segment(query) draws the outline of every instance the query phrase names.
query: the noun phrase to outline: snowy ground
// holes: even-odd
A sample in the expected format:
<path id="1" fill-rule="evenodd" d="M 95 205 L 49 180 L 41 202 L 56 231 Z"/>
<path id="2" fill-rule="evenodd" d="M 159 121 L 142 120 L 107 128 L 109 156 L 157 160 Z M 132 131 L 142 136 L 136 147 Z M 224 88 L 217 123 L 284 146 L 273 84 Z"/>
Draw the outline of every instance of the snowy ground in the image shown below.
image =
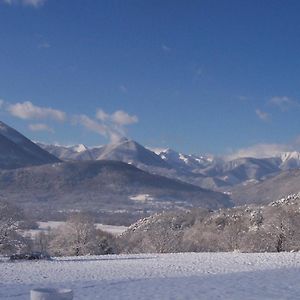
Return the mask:
<path id="1" fill-rule="evenodd" d="M 61 287 L 72 288 L 76 299 L 131 299 L 211 299 L 300 299 L 300 253 L 247 254 L 231 253 L 186 253 L 180 254 L 119 255 L 82 257 L 76 258 L 62 258 L 51 261 L 27 262 L 0 262 L 0 299 L 29 299 L 29 289 L 40 287 Z"/>
<path id="2" fill-rule="evenodd" d="M 38 222 L 39 227 L 38 228 L 38 229 L 24 231 L 24 235 L 30 235 L 34 237 L 35 236 L 40 232 L 43 231 L 45 232 L 46 231 L 50 228 L 51 229 L 55 229 L 59 227 L 60 226 L 65 224 L 65 222 L 55 221 L 50 221 L 46 222 Z M 96 228 L 97 228 L 115 235 L 118 235 L 124 232 L 129 227 L 123 226 L 108 225 L 97 223 L 96 224 Z"/>

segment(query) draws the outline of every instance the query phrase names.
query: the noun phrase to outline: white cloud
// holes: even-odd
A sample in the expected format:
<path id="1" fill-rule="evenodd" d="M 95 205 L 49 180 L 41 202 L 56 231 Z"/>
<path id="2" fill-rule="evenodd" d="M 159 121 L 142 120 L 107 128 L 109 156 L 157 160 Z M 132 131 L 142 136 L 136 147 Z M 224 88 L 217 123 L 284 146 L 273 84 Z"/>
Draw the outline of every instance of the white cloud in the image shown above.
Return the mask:
<path id="1" fill-rule="evenodd" d="M 299 135 L 287 143 L 260 143 L 247 147 L 239 149 L 223 157 L 228 160 L 230 160 L 240 158 L 250 157 L 259 158 L 265 158 L 276 157 L 281 156 L 282 153 L 287 152 L 300 151 L 300 135 Z"/>
<path id="2" fill-rule="evenodd" d="M 41 123 L 37 123 L 35 124 L 29 124 L 28 127 L 31 131 L 44 131 L 52 133 L 54 133 L 54 130 L 52 128 L 45 124 Z"/>
<path id="3" fill-rule="evenodd" d="M 120 89 L 122 93 L 126 94 L 128 91 L 127 87 L 126 86 L 122 84 L 122 85 L 119 86 Z"/>
<path id="4" fill-rule="evenodd" d="M 98 120 L 105 121 L 109 119 L 110 118 L 109 114 L 105 113 L 102 109 L 98 109 L 96 113 L 96 117 Z"/>
<path id="5" fill-rule="evenodd" d="M 82 114 L 83 115 L 75 116 L 74 119 L 74 123 L 76 124 L 80 124 L 89 130 L 97 133 L 104 136 L 107 136 L 107 130 L 106 126 L 101 124 L 95 120 L 92 119 L 86 115 Z"/>
<path id="6" fill-rule="evenodd" d="M 138 122 L 138 117 L 134 115 L 130 115 L 127 113 L 121 110 L 116 111 L 110 115 L 101 109 L 98 109 L 96 113 L 96 118 L 99 120 L 103 122 L 109 122 L 119 126 L 123 126 L 133 124 Z"/>
<path id="7" fill-rule="evenodd" d="M 2 0 L 3 3 L 10 5 L 18 5 L 31 6 L 36 8 L 41 6 L 47 1 L 45 0 Z"/>
<path id="8" fill-rule="evenodd" d="M 126 135 L 126 130 L 125 126 L 138 122 L 137 116 L 132 116 L 125 112 L 121 110 L 116 111 L 111 114 L 106 113 L 103 109 L 98 109 L 96 113 L 96 119 L 92 119 L 86 115 L 81 115 L 73 117 L 73 123 L 81 125 L 90 131 L 92 131 L 110 139 L 111 142 L 115 142 Z"/>
<path id="9" fill-rule="evenodd" d="M 269 121 L 270 119 L 270 115 L 268 113 L 264 112 L 259 109 L 255 109 L 257 110 L 255 112 L 259 119 L 265 122 Z"/>
<path id="10" fill-rule="evenodd" d="M 286 96 L 275 96 L 270 99 L 269 103 L 274 106 L 277 106 L 280 110 L 285 111 L 289 110 L 292 107 L 300 107 L 300 105 L 297 101 L 293 100 L 290 98 Z"/>
<path id="11" fill-rule="evenodd" d="M 26 102 L 13 104 L 8 105 L 7 109 L 9 113 L 13 116 L 26 120 L 39 119 L 52 119 L 58 121 L 64 121 L 66 118 L 66 114 L 62 111 L 55 109 L 47 107 L 40 107 L 33 104 L 29 101 L 24 101 Z"/>
<path id="12" fill-rule="evenodd" d="M 78 116 L 74 116 L 73 121 L 73 123 L 82 125 L 82 126 L 88 130 L 96 133 L 107 138 L 109 138 L 111 143 L 117 142 L 124 134 L 123 128 L 117 128 L 110 124 L 101 123 L 97 120 L 95 120 L 91 118 L 86 115 L 80 115 Z"/>
<path id="13" fill-rule="evenodd" d="M 246 157 L 263 158 L 267 158 L 277 156 L 281 154 L 282 152 L 295 151 L 296 149 L 294 143 L 290 144 L 270 144 L 260 143 L 262 144 L 257 144 L 249 147 L 243 148 L 240 149 L 233 153 L 226 156 L 226 158 L 230 160 L 238 158 Z"/>
<path id="14" fill-rule="evenodd" d="M 24 0 L 22 1 L 24 5 L 32 6 L 36 7 L 40 6 L 44 4 L 46 0 Z"/>
<path id="15" fill-rule="evenodd" d="M 50 43 L 46 42 L 42 42 L 38 44 L 38 48 L 41 49 L 47 49 L 51 47 Z"/>
<path id="16" fill-rule="evenodd" d="M 164 44 L 162 44 L 161 47 L 164 52 L 166 52 L 166 53 L 171 51 L 171 48 Z"/>
<path id="17" fill-rule="evenodd" d="M 138 122 L 138 120 L 137 116 L 134 115 L 132 116 L 125 112 L 121 110 L 119 110 L 115 112 L 111 115 L 111 118 L 112 122 L 116 123 L 117 125 L 121 125 L 121 126 L 133 124 Z"/>
<path id="18" fill-rule="evenodd" d="M 238 96 L 237 95 L 237 99 L 238 99 L 244 102 L 249 100 L 249 97 L 242 95 Z"/>
<path id="19" fill-rule="evenodd" d="M 92 118 L 84 114 L 70 116 L 69 120 L 73 125 L 78 124 L 82 126 L 88 130 L 96 133 L 110 139 L 111 143 L 118 140 L 122 137 L 126 136 L 126 126 L 139 122 L 136 115 L 129 115 L 126 111 L 118 110 L 111 114 L 106 113 L 103 109 L 98 109 L 96 113 L 96 118 Z M 0 99 L 0 109 L 3 105 L 5 110 L 13 116 L 25 120 L 44 120 L 65 121 L 67 118 L 66 112 L 48 107 L 43 107 L 35 105 L 29 101 L 24 101 L 26 102 L 12 104 Z M 55 132 L 49 126 L 43 123 L 38 123 L 34 124 L 29 124 L 28 128 L 33 131 L 42 131 Z"/>

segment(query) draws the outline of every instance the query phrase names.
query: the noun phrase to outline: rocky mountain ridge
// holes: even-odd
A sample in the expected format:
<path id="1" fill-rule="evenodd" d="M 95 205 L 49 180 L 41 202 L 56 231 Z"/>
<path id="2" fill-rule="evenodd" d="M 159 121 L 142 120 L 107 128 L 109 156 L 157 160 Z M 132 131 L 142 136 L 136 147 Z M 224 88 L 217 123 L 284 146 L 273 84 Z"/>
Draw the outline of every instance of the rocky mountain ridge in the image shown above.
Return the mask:
<path id="1" fill-rule="evenodd" d="M 197 185 L 204 188 L 225 191 L 232 187 L 241 184 L 246 185 L 250 183 L 263 181 L 267 178 L 275 176 L 283 171 L 296 169 L 300 167 L 300 153 L 296 152 L 286 152 L 275 157 L 265 158 L 259 158 L 245 157 L 228 160 L 225 158 L 208 155 L 185 154 L 169 149 L 149 149 L 141 145 L 134 141 L 124 138 L 117 143 L 96 147 L 86 147 L 81 145 L 77 146 L 68 147 L 39 144 L 41 147 L 65 161 L 82 160 L 113 160 L 126 162 L 151 173 L 177 179 Z M 82 151 L 76 151 L 79 147 Z"/>

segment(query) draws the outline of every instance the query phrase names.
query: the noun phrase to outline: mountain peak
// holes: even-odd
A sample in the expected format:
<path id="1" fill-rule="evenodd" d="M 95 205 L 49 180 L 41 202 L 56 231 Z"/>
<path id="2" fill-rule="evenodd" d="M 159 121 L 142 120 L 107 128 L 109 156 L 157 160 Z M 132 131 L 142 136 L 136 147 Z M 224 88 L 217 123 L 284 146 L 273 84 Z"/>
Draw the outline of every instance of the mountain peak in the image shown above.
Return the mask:
<path id="1" fill-rule="evenodd" d="M 283 162 L 290 159 L 295 159 L 300 160 L 300 152 L 294 151 L 290 151 L 292 152 L 285 152 L 281 154 L 281 158 Z"/>
<path id="2" fill-rule="evenodd" d="M 79 144 L 72 147 L 72 148 L 75 152 L 80 153 L 85 151 L 89 149 L 83 144 Z"/>
<path id="3" fill-rule="evenodd" d="M 124 143 L 130 141 L 127 137 L 121 137 L 118 142 L 119 143 Z"/>
<path id="4" fill-rule="evenodd" d="M 120 138 L 108 144 L 108 145 L 112 146 L 116 146 L 121 144 L 126 143 L 130 141 L 127 137 L 120 137 Z"/>

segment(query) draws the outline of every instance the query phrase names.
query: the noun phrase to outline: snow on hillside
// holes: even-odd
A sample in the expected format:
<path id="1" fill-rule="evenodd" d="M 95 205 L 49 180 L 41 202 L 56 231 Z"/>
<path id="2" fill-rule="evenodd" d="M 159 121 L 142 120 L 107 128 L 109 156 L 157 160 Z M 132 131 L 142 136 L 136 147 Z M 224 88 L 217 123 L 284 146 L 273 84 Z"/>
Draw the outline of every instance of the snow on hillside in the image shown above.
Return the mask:
<path id="1" fill-rule="evenodd" d="M 60 226 L 64 225 L 65 223 L 66 222 L 56 221 L 49 221 L 47 222 L 38 222 L 39 227 L 36 229 L 29 230 L 25 231 L 25 234 L 28 233 L 33 236 L 37 235 L 39 232 L 44 231 L 48 231 L 49 227 L 51 229 L 56 229 Z M 116 235 L 122 234 L 128 227 L 124 226 L 109 225 L 105 224 L 96 223 L 96 228 L 110 233 Z"/>
<path id="2" fill-rule="evenodd" d="M 29 299 L 29 291 L 34 288 L 41 287 L 62 287 L 74 289 L 74 300 L 85 299 L 126 299 L 130 300 L 139 299 L 239 299 L 300 299 L 300 253 L 271 253 L 251 254 L 229 253 L 185 253 L 180 254 L 119 255 L 82 257 L 56 258 L 52 261 L 24 262 L 0 262 L 0 299 Z"/>
<path id="3" fill-rule="evenodd" d="M 288 152 L 282 153 L 280 157 L 282 161 L 280 166 L 282 170 L 295 169 L 300 167 L 300 152 L 294 151 L 292 152 Z"/>

